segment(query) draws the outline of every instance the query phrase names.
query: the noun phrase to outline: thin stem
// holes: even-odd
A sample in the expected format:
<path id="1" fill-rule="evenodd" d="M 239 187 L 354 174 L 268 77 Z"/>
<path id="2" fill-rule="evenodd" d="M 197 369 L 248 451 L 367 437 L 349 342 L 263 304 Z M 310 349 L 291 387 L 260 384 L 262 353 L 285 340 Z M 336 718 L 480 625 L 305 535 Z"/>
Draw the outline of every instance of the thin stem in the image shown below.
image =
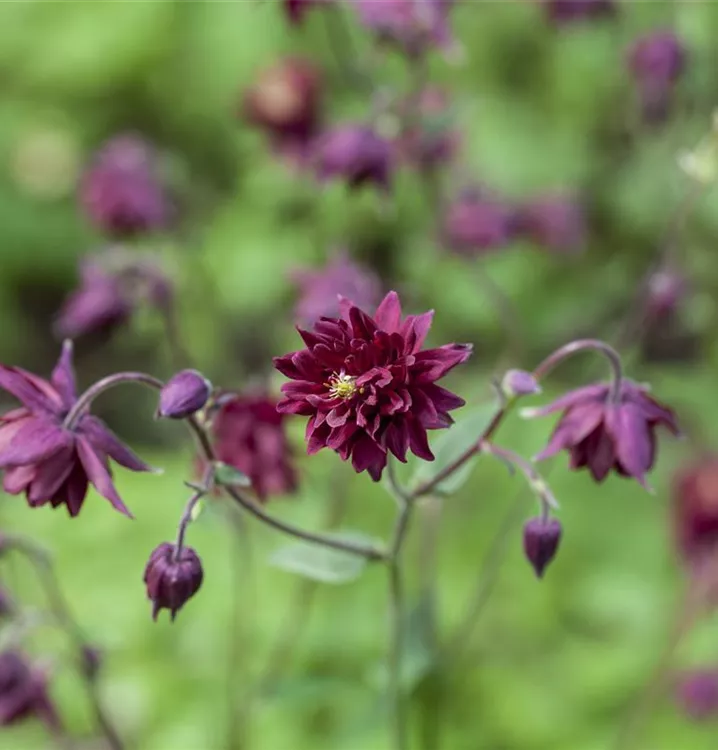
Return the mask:
<path id="1" fill-rule="evenodd" d="M 182 342 L 182 338 L 180 334 L 180 329 L 177 317 L 177 308 L 174 299 L 170 299 L 158 308 L 165 329 L 166 339 L 170 355 L 171 365 L 173 369 L 178 370 L 191 366 L 192 359 Z"/>
<path id="2" fill-rule="evenodd" d="M 408 747 L 407 742 L 406 711 L 401 679 L 404 645 L 404 594 L 400 568 L 397 559 L 393 559 L 388 563 L 389 586 L 389 603 L 390 641 L 388 667 L 389 695 L 393 724 L 394 750 L 404 750 Z"/>
<path id="3" fill-rule="evenodd" d="M 63 425 L 68 430 L 73 429 L 79 419 L 99 395 L 122 383 L 140 383 L 159 390 L 163 387 L 164 383 L 160 380 L 148 374 L 139 372 L 121 372 L 101 379 L 88 388 L 78 399 L 65 418 Z"/>
<path id="4" fill-rule="evenodd" d="M 516 399 L 510 399 L 505 404 L 501 405 L 485 429 L 477 438 L 476 442 L 467 449 L 462 454 L 433 477 L 414 488 L 410 494 L 413 499 L 430 494 L 446 479 L 450 476 L 481 450 L 482 443 L 490 439 L 512 407 Z"/>
<path id="5" fill-rule="evenodd" d="M 532 374 L 539 381 L 551 372 L 560 362 L 581 352 L 588 351 L 598 352 L 607 359 L 611 369 L 612 378 L 611 401 L 616 404 L 620 399 L 623 370 L 620 354 L 614 348 L 604 341 L 596 339 L 581 339 L 569 343 L 559 348 L 542 361 L 535 369 Z"/>
<path id="6" fill-rule="evenodd" d="M 2 535 L 2 547 L 15 550 L 26 556 L 32 564 L 45 591 L 53 616 L 71 639 L 78 653 L 78 661 L 81 666 L 80 672 L 86 685 L 90 702 L 97 723 L 109 747 L 113 750 L 124 750 L 124 744 L 104 708 L 100 699 L 96 672 L 87 669 L 84 665 L 84 652 L 86 641 L 80 628 L 72 615 L 68 604 L 63 594 L 53 566 L 46 552 L 28 540 L 18 537 Z"/>

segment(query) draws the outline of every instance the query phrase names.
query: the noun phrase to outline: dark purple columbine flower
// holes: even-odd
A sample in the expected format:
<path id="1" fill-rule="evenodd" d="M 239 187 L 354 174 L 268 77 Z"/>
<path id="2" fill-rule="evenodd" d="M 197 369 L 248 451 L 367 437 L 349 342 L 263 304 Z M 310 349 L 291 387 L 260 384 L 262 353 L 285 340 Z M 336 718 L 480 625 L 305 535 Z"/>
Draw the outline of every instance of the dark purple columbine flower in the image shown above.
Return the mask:
<path id="1" fill-rule="evenodd" d="M 341 319 L 321 318 L 310 331 L 298 329 L 307 348 L 273 360 L 276 368 L 293 381 L 282 386 L 284 398 L 276 408 L 282 413 L 309 416 L 306 433 L 309 455 L 327 447 L 337 452 L 344 461 L 350 458 L 357 473 L 367 470 L 375 482 L 381 478 L 389 452 L 405 463 L 408 449 L 428 462 L 434 459 L 428 443 L 427 430 L 448 427 L 454 422 L 449 412 L 465 404 L 464 400 L 435 383 L 471 355 L 471 345 L 448 344 L 438 348 L 421 350 L 433 317 L 433 311 L 403 319 L 398 295 L 391 291 L 379 305 L 373 318 L 347 301 Z"/>
<path id="2" fill-rule="evenodd" d="M 220 399 L 222 404 L 213 422 L 213 431 L 215 454 L 220 461 L 237 469 L 250 478 L 254 491 L 260 500 L 265 501 L 272 496 L 294 493 L 297 488 L 297 478 L 286 433 L 284 415 L 277 412 L 277 401 L 262 393 L 231 396 L 227 394 Z"/>
<path id="3" fill-rule="evenodd" d="M 619 11 L 615 0 L 541 0 L 544 6 L 547 17 L 553 23 L 558 26 L 577 22 L 594 20 L 602 18 L 612 17 Z"/>
<path id="4" fill-rule="evenodd" d="M 535 459 L 542 460 L 552 456 L 565 449 L 570 452 L 570 469 L 587 467 L 596 481 L 603 481 L 612 469 L 621 476 L 634 478 L 646 487 L 645 475 L 654 465 L 656 450 L 655 428 L 662 424 L 675 435 L 680 435 L 674 412 L 651 398 L 645 388 L 627 379 L 623 379 L 617 404 L 611 402 L 612 384 L 596 384 L 571 391 L 547 406 L 530 410 L 530 416 L 543 416 L 559 411 L 563 412 L 548 445 Z"/>
<path id="5" fill-rule="evenodd" d="M 390 188 L 394 157 L 392 144 L 368 126 L 355 124 L 348 124 L 336 127 L 326 132 L 317 139 L 314 148 L 314 163 L 316 174 L 320 180 L 340 179 L 345 181 L 350 188 L 358 188 L 366 184 L 373 184 L 385 190 Z"/>
<path id="6" fill-rule="evenodd" d="M 346 251 L 340 251 L 321 269 L 298 269 L 292 273 L 292 279 L 298 287 L 300 295 L 295 310 L 296 320 L 303 325 L 310 325 L 321 317 L 337 317 L 340 313 L 339 297 L 343 297 L 351 300 L 360 308 L 376 306 L 381 296 L 381 284 L 379 278 L 369 269 L 352 261 Z"/>
<path id="7" fill-rule="evenodd" d="M 335 0 L 283 0 L 283 6 L 285 14 L 291 24 L 298 25 L 302 24 L 308 11 L 313 7 L 332 4 Z"/>
<path id="8" fill-rule="evenodd" d="M 555 557 L 559 546 L 562 530 L 560 522 L 553 518 L 533 518 L 526 522 L 523 531 L 523 546 L 526 557 L 532 566 L 538 578 L 542 578 L 547 567 Z"/>
<path id="9" fill-rule="evenodd" d="M 676 684 L 676 700 L 687 716 L 695 720 L 700 721 L 718 717 L 718 668 L 713 667 L 687 671 L 678 676 Z"/>
<path id="10" fill-rule="evenodd" d="M 717 557 L 718 551 L 718 455 L 710 454 L 701 457 L 678 472 L 673 482 L 673 515 L 677 546 L 684 560 L 690 565 L 700 565 L 707 556 Z"/>
<path id="11" fill-rule="evenodd" d="M 582 205 L 573 196 L 556 193 L 546 195 L 530 201 L 521 207 L 518 212 L 518 229 L 531 241 L 543 248 L 552 252 L 565 254 L 579 252 L 584 248 L 586 237 L 586 221 Z"/>
<path id="12" fill-rule="evenodd" d="M 192 548 L 183 546 L 178 556 L 176 544 L 166 542 L 159 545 L 152 553 L 145 569 L 143 581 L 146 585 L 147 596 L 153 603 L 152 617 L 155 622 L 161 609 L 169 609 L 171 620 L 174 621 L 176 614 L 200 589 L 203 579 L 203 572 L 200 558 Z"/>
<path id="13" fill-rule="evenodd" d="M 156 155 L 148 143 L 138 136 L 129 134 L 117 136 L 108 141 L 98 152 L 94 160 L 83 176 L 80 188 L 80 202 L 85 213 L 92 223 L 109 236 L 124 237 L 166 228 L 173 213 L 169 199 L 157 174 Z"/>
<path id="14" fill-rule="evenodd" d="M 628 51 L 628 66 L 638 88 L 644 120 L 648 122 L 662 122 L 669 112 L 674 87 L 686 68 L 687 50 L 675 33 L 670 30 L 659 30 L 637 39 Z"/>
<path id="15" fill-rule="evenodd" d="M 38 669 L 32 667 L 26 656 L 16 650 L 7 650 L 0 653 L 0 726 L 9 726 L 33 717 L 41 719 L 48 725 L 56 728 L 60 726 L 59 718 L 47 692 L 46 675 Z"/>
<path id="16" fill-rule="evenodd" d="M 153 471 L 143 462 L 109 430 L 102 421 L 85 411 L 72 427 L 64 426 L 64 420 L 77 400 L 71 342 L 65 341 L 59 361 L 48 381 L 20 368 L 0 365 L 0 387 L 19 400 L 22 406 L 0 416 L 0 468 L 5 471 L 3 487 L 8 494 L 16 495 L 24 492 L 30 507 L 37 507 L 50 503 L 54 508 L 65 504 L 70 516 L 76 516 L 80 511 L 90 484 L 119 511 L 130 517 L 131 513 L 123 503 L 114 486 L 109 465 L 110 458 L 132 471 Z"/>
<path id="17" fill-rule="evenodd" d="M 122 247 L 112 247 L 101 253 L 83 258 L 80 262 L 80 284 L 69 296 L 55 318 L 55 332 L 59 338 L 76 338 L 91 334 L 107 335 L 128 322 L 135 310 L 144 303 L 161 309 L 169 305 L 172 295 L 172 284 L 159 266 L 150 260 L 127 252 Z"/>
<path id="18" fill-rule="evenodd" d="M 181 371 L 170 378 L 160 392 L 159 406 L 157 412 L 158 417 L 177 419 L 183 419 L 193 414 L 205 406 L 210 396 L 212 389 L 211 383 L 198 371 L 190 369 Z"/>
<path id="19" fill-rule="evenodd" d="M 323 89 L 320 71 L 309 61 L 297 58 L 286 58 L 261 72 L 257 80 L 245 93 L 243 103 L 244 114 L 248 121 L 264 131 L 280 148 L 286 144 L 304 146 L 316 135 L 320 124 Z"/>
<path id="20" fill-rule="evenodd" d="M 471 187 L 463 190 L 454 201 L 447 206 L 443 215 L 441 232 L 443 241 L 447 247 L 458 254 L 466 256 L 474 256 L 505 247 L 515 238 L 518 227 L 517 218 L 515 209 L 485 189 L 477 187 Z"/>
<path id="21" fill-rule="evenodd" d="M 449 24 L 449 14 L 454 0 L 368 0 L 353 0 L 362 23 L 376 34 L 380 41 L 396 45 L 411 57 L 419 56 L 432 47 L 436 47 L 446 50 L 452 47 L 454 41 Z"/>
<path id="22" fill-rule="evenodd" d="M 646 316 L 652 322 L 662 321 L 674 314 L 684 300 L 688 292 L 688 283 L 685 277 L 679 272 L 668 268 L 656 271 L 649 279 L 647 284 L 646 305 Z"/>

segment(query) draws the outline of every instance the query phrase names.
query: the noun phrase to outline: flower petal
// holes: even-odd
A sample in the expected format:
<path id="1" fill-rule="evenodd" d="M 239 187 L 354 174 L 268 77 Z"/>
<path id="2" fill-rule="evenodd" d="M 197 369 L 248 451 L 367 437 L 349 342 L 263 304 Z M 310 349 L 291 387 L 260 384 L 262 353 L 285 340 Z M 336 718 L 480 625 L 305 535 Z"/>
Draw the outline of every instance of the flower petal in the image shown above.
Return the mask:
<path id="1" fill-rule="evenodd" d="M 372 478 L 377 482 L 386 464 L 387 458 L 386 454 L 372 438 L 365 434 L 361 434 L 357 439 L 352 448 L 352 464 L 355 471 L 359 473 L 368 469 Z"/>
<path id="2" fill-rule="evenodd" d="M 36 464 L 49 458 L 65 447 L 71 446 L 73 442 L 73 434 L 54 422 L 41 418 L 34 418 L 27 421 L 17 432 L 7 448 L 0 453 L 0 468 L 30 464 Z"/>
<path id="3" fill-rule="evenodd" d="M 73 365 L 73 345 L 71 340 L 67 339 L 63 342 L 61 354 L 57 364 L 51 375 L 51 383 L 54 388 L 59 394 L 65 407 L 70 408 L 77 399 L 75 375 Z"/>
<path id="4" fill-rule="evenodd" d="M 64 502 L 71 517 L 76 517 L 79 513 L 87 493 L 88 487 L 88 479 L 82 464 L 77 461 L 64 487 L 60 489 L 52 501 L 53 505 L 58 505 Z"/>
<path id="5" fill-rule="evenodd" d="M 154 468 L 144 462 L 127 446 L 97 417 L 87 415 L 80 420 L 77 433 L 86 435 L 94 447 L 122 466 L 133 471 L 141 472 L 162 473 L 162 470 Z"/>
<path id="6" fill-rule="evenodd" d="M 5 473 L 3 480 L 3 488 L 6 493 L 14 495 L 24 491 L 33 480 L 37 471 L 37 466 L 31 465 L 17 467 L 8 469 Z"/>
<path id="7" fill-rule="evenodd" d="M 32 481 L 29 485 L 27 495 L 29 503 L 33 505 L 41 501 L 48 501 L 56 494 L 68 478 L 76 463 L 75 453 L 71 446 L 63 449 L 52 457 L 38 465 L 36 473 Z"/>
<path id="8" fill-rule="evenodd" d="M 432 323 L 434 315 L 434 309 L 419 315 L 409 315 L 402 325 L 400 333 L 405 340 L 405 353 L 415 353 L 419 351 L 423 345 Z"/>
<path id="9" fill-rule="evenodd" d="M 523 410 L 522 414 L 529 418 L 546 416 L 550 414 L 570 408 L 582 402 L 589 401 L 597 401 L 604 402 L 608 394 L 609 386 L 605 384 L 595 384 L 575 389 L 570 391 L 544 407 L 541 407 Z"/>
<path id="10" fill-rule="evenodd" d="M 398 332 L 401 322 L 402 310 L 398 294 L 394 291 L 390 291 L 384 298 L 379 305 L 376 310 L 374 318 L 379 329 L 388 333 Z"/>
<path id="11" fill-rule="evenodd" d="M 132 519 L 132 514 L 122 501 L 113 483 L 112 479 L 103 459 L 96 452 L 87 438 L 77 435 L 77 448 L 79 457 L 88 479 L 101 495 L 111 502 L 114 508 Z"/>
<path id="12" fill-rule="evenodd" d="M 608 408 L 607 413 L 607 428 L 613 438 L 617 458 L 627 475 L 631 476 L 638 480 L 641 484 L 645 484 L 645 472 L 650 469 L 653 458 L 653 449 L 649 427 L 639 407 L 629 402 L 615 408 Z"/>
<path id="13" fill-rule="evenodd" d="M 61 403 L 60 397 L 48 383 L 22 369 L 0 365 L 0 387 L 14 396 L 28 408 L 32 410 L 56 413 Z M 44 383 L 44 387 L 39 387 L 37 383 Z"/>

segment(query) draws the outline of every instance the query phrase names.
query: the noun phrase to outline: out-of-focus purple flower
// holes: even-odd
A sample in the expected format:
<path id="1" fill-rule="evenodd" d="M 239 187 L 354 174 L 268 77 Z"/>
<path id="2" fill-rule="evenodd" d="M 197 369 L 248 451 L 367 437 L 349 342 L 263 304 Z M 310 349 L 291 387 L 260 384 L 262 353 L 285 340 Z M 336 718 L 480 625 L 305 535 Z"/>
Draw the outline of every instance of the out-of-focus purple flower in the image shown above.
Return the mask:
<path id="1" fill-rule="evenodd" d="M 532 373 L 526 371 L 515 369 L 511 369 L 505 373 L 501 383 L 501 389 L 505 396 L 509 398 L 516 396 L 524 396 L 537 394 L 541 392 L 541 388 L 537 380 Z"/>
<path id="2" fill-rule="evenodd" d="M 264 131 L 281 148 L 286 145 L 300 147 L 306 146 L 316 134 L 320 123 L 323 88 L 320 72 L 311 62 L 298 58 L 286 58 L 262 71 L 256 81 L 245 93 L 243 104 L 244 114 L 248 121 Z"/>
<path id="3" fill-rule="evenodd" d="M 411 57 L 419 56 L 432 47 L 449 50 L 455 42 L 449 26 L 449 14 L 453 4 L 453 0 L 371 0 L 353 0 L 362 23 L 377 35 L 380 41 L 396 45 Z"/>
<path id="4" fill-rule="evenodd" d="M 584 248 L 586 237 L 586 222 L 583 207 L 574 197 L 564 194 L 556 193 L 542 196 L 528 202 L 518 210 L 518 224 L 521 232 L 531 241 L 548 251 L 565 254 L 579 252 Z"/>
<path id="5" fill-rule="evenodd" d="M 422 171 L 430 171 L 445 165 L 454 159 L 460 147 L 460 136 L 450 116 L 448 96 L 445 91 L 436 87 L 427 87 L 421 94 L 417 104 L 411 98 L 403 103 L 399 112 L 399 118 L 409 118 L 409 126 L 402 135 L 399 144 L 399 148 L 404 159 Z"/>
<path id="6" fill-rule="evenodd" d="M 614 16 L 618 10 L 615 0 L 540 0 L 544 7 L 548 20 L 557 25 L 561 25 L 610 17 Z"/>
<path id="7" fill-rule="evenodd" d="M 60 338 L 76 338 L 90 334 L 108 334 L 128 322 L 135 310 L 143 303 L 162 308 L 169 304 L 172 296 L 172 285 L 169 279 L 155 262 L 126 251 L 120 247 L 112 247 L 101 253 L 85 257 L 80 262 L 80 284 L 69 296 L 55 318 L 55 333 Z"/>
<path id="8" fill-rule="evenodd" d="M 347 298 L 360 308 L 376 306 L 381 296 L 381 284 L 379 278 L 369 269 L 351 260 L 346 251 L 340 251 L 322 269 L 297 269 L 292 274 L 292 279 L 299 289 L 299 297 L 295 310 L 295 318 L 301 325 L 310 325 L 322 317 L 337 317 L 340 313 L 340 297 Z"/>
<path id="9" fill-rule="evenodd" d="M 673 30 L 659 30 L 639 38 L 632 45 L 628 53 L 628 66 L 638 89 L 643 117 L 646 122 L 662 122 L 669 113 L 674 88 L 686 67 L 687 50 Z"/>
<path id="10" fill-rule="evenodd" d="M 373 184 L 385 190 L 390 188 L 394 157 L 392 143 L 379 135 L 370 126 L 355 124 L 344 124 L 327 131 L 317 139 L 313 153 L 315 170 L 319 180 L 339 179 L 344 180 L 350 188 L 358 188 L 366 184 Z"/>
<path id="11" fill-rule="evenodd" d="M 504 247 L 515 238 L 518 227 L 515 209 L 485 189 L 477 187 L 464 189 L 446 208 L 443 216 L 441 234 L 445 245 L 454 252 L 466 256 L 474 256 Z"/>
<path id="12" fill-rule="evenodd" d="M 184 545 L 178 555 L 176 545 L 166 542 L 159 545 L 152 553 L 145 569 L 143 581 L 146 585 L 147 596 L 152 602 L 152 616 L 155 621 L 161 609 L 169 609 L 171 620 L 174 621 L 177 613 L 200 589 L 203 579 L 203 571 L 201 561 L 195 550 Z"/>
<path id="13" fill-rule="evenodd" d="M 290 23 L 294 25 L 301 25 L 303 22 L 307 13 L 311 8 L 319 6 L 326 6 L 334 3 L 336 0 L 283 0 L 283 5 L 284 11 Z"/>
<path id="14" fill-rule="evenodd" d="M 109 430 L 102 421 L 85 411 L 72 427 L 65 426 L 64 421 L 77 399 L 71 342 L 65 341 L 59 361 L 48 381 L 20 368 L 0 365 L 0 387 L 19 400 L 23 405 L 0 416 L 0 468 L 5 471 L 3 489 L 10 495 L 25 493 L 29 506 L 37 507 L 50 503 L 54 508 L 64 504 L 72 517 L 80 512 L 89 483 L 119 511 L 131 518 L 131 513 L 123 503 L 112 481 L 109 458 L 132 471 L 153 471 L 143 462 Z"/>
<path id="15" fill-rule="evenodd" d="M 161 390 L 157 416 L 175 419 L 183 419 L 193 414 L 206 405 L 212 390 L 212 384 L 198 371 L 189 369 L 181 371 L 170 378 Z"/>
<path id="16" fill-rule="evenodd" d="M 165 229 L 169 223 L 173 213 L 169 198 L 158 176 L 155 152 L 145 140 L 136 135 L 128 134 L 114 137 L 102 146 L 83 176 L 80 187 L 80 203 L 88 219 L 102 231 L 111 237 L 123 237 Z"/>
<path id="17" fill-rule="evenodd" d="M 547 446 L 535 459 L 542 460 L 550 457 L 565 449 L 570 452 L 570 469 L 587 467 L 596 481 L 603 481 L 612 469 L 621 476 L 634 478 L 645 486 L 645 475 L 653 466 L 656 453 L 655 429 L 661 424 L 666 427 L 676 436 L 679 432 L 674 412 L 651 398 L 645 388 L 625 378 L 621 383 L 620 396 L 617 403 L 611 403 L 611 384 L 596 384 L 571 391 L 547 406 L 531 410 L 531 416 L 542 416 L 561 411 L 562 415 Z"/>
<path id="18" fill-rule="evenodd" d="M 222 404 L 213 422 L 213 436 L 216 456 L 222 462 L 234 467 L 250 478 L 254 491 L 262 502 L 273 496 L 292 493 L 297 490 L 297 478 L 286 433 L 284 416 L 277 411 L 277 402 L 266 394 L 226 395 L 220 399 Z"/>
<path id="19" fill-rule="evenodd" d="M 59 718 L 47 692 L 47 678 L 45 674 L 32 666 L 25 655 L 15 650 L 7 650 L 0 653 L 0 726 L 10 726 L 30 718 L 39 718 L 50 726 L 60 727 Z"/>
<path id="20" fill-rule="evenodd" d="M 526 557 L 532 566 L 538 578 L 542 578 L 546 568 L 554 558 L 558 549 L 562 532 L 561 522 L 554 518 L 533 518 L 525 523 L 523 531 L 523 546 Z"/>
<path id="21" fill-rule="evenodd" d="M 701 457 L 678 472 L 673 482 L 673 515 L 677 546 L 684 560 L 690 565 L 700 564 L 706 555 L 718 556 L 718 455 L 709 454 Z"/>
<path id="22" fill-rule="evenodd" d="M 652 321 L 661 320 L 675 313 L 685 298 L 688 290 L 688 284 L 686 278 L 678 272 L 670 269 L 662 269 L 654 273 L 648 280 L 646 302 L 646 315 Z"/>
<path id="23" fill-rule="evenodd" d="M 679 705 L 689 718 L 699 721 L 716 718 L 718 714 L 718 668 L 714 667 L 689 670 L 678 676 L 676 684 L 676 698 Z"/>
<path id="24" fill-rule="evenodd" d="M 453 344 L 426 350 L 422 348 L 433 318 L 433 311 L 403 319 L 397 292 L 390 292 L 379 305 L 373 318 L 349 302 L 344 305 L 341 319 L 321 318 L 310 331 L 298 329 L 307 348 L 273 360 L 275 367 L 292 381 L 281 386 L 285 397 L 276 407 L 282 414 L 297 414 L 309 417 L 306 433 L 309 455 L 326 447 L 336 451 L 344 461 L 351 457 L 355 472 L 367 471 L 375 481 L 380 480 L 389 452 L 405 463 L 408 450 L 428 461 L 435 459 L 428 443 L 427 430 L 449 427 L 454 421 L 448 413 L 465 404 L 464 400 L 435 383 L 470 356 L 472 346 Z"/>

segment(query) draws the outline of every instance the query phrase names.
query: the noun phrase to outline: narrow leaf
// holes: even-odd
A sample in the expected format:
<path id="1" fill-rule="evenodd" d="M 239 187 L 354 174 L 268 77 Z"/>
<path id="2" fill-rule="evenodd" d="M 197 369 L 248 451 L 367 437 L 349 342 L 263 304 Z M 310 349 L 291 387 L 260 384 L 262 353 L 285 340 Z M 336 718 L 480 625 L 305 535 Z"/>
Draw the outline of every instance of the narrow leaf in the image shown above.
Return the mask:
<path id="1" fill-rule="evenodd" d="M 215 469 L 214 478 L 217 485 L 244 487 L 250 487 L 252 483 L 250 478 L 244 473 L 232 466 L 218 461 L 215 465 Z"/>

